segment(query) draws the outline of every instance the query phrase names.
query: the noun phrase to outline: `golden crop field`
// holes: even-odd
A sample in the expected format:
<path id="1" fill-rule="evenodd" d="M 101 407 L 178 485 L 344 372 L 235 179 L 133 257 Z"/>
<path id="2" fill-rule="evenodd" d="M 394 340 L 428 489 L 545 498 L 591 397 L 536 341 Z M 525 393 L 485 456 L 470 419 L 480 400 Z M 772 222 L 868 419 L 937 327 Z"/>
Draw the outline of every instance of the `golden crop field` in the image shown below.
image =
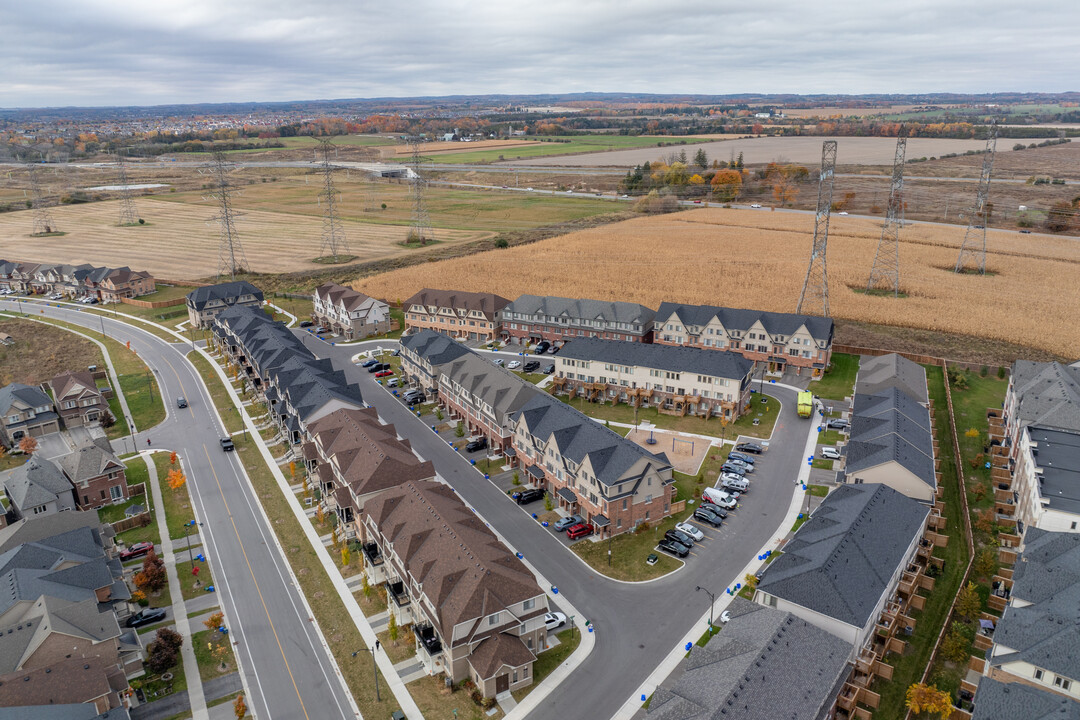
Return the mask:
<path id="1" fill-rule="evenodd" d="M 146 226 L 117 227 L 118 200 L 50 208 L 55 226 L 66 234 L 58 237 L 30 238 L 33 225 L 32 211 L 25 210 L 0 214 L 0 243 L 4 259 L 76 264 L 85 262 L 147 270 L 160 279 L 198 279 L 216 274 L 218 267 L 219 225 L 212 219 L 217 211 L 213 206 L 140 198 L 136 201 L 139 214 L 148 221 Z M 310 261 L 321 254 L 323 221 L 322 217 L 245 208 L 235 223 L 250 269 L 260 273 L 276 273 L 328 268 Z M 343 219 L 350 253 L 365 261 L 416 252 L 398 244 L 406 239 L 408 225 L 376 224 Z M 440 242 L 459 243 L 490 236 L 490 231 L 437 229 L 436 236 Z"/>
<path id="2" fill-rule="evenodd" d="M 493 140 L 488 140 L 464 142 L 436 142 L 424 143 L 421 147 L 422 153 L 426 155 L 436 155 L 460 152 L 470 152 L 482 150 L 507 149 L 540 144 L 539 141 L 509 139 Z M 400 157 L 412 155 L 412 147 L 408 145 L 398 145 L 381 149 L 383 157 Z"/>
<path id="3" fill-rule="evenodd" d="M 813 214 L 708 208 L 611 224 L 530 244 L 412 267 L 366 278 L 353 284 L 359 290 L 395 302 L 425 287 L 492 292 L 513 299 L 524 293 L 639 302 L 655 309 L 662 300 L 794 312 L 806 271 L 813 229 Z M 901 284 L 908 297 L 898 299 L 857 293 L 854 288 L 865 287 L 880 234 L 880 224 L 871 220 L 833 216 L 830 232 L 828 260 L 831 312 L 836 318 L 981 336 L 1040 348 L 1069 357 L 1080 357 L 1080 333 L 1076 333 L 1075 318 L 1080 309 L 1080 242 L 1074 239 L 989 231 L 987 276 L 957 275 L 952 272 L 965 228 L 920 224 L 905 227 L 901 234 Z"/>

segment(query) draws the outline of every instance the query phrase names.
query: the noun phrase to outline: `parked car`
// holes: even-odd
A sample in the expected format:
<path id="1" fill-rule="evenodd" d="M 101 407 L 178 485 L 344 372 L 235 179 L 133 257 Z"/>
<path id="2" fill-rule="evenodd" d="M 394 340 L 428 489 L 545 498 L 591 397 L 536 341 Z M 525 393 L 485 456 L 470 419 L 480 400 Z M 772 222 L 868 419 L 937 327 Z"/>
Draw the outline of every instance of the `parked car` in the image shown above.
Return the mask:
<path id="1" fill-rule="evenodd" d="M 751 466 L 755 464 L 755 458 L 749 455 L 744 454 L 740 452 L 730 451 L 727 460 L 728 462 L 735 461 L 743 462 Z"/>
<path id="2" fill-rule="evenodd" d="M 523 372 L 532 373 L 538 371 L 540 367 L 540 363 L 537 361 L 529 361 L 525 363 L 523 368 Z"/>
<path id="3" fill-rule="evenodd" d="M 663 551 L 680 558 L 685 558 L 689 553 L 689 548 L 676 541 L 669 539 L 665 537 L 658 543 L 657 548 Z"/>
<path id="4" fill-rule="evenodd" d="M 567 619 L 565 614 L 558 612 L 552 612 L 546 614 L 544 618 L 545 625 L 547 630 L 550 631 L 554 630 L 565 625 Z"/>
<path id="5" fill-rule="evenodd" d="M 827 428 L 834 429 L 846 430 L 850 427 L 850 423 L 848 420 L 841 418 L 830 418 L 827 423 Z"/>
<path id="6" fill-rule="evenodd" d="M 130 628 L 136 628 L 162 621 L 166 618 L 166 610 L 162 608 L 147 608 L 136 613 L 127 618 L 125 625 Z"/>
<path id="7" fill-rule="evenodd" d="M 591 535 L 593 532 L 593 527 L 588 524 L 580 523 L 571 527 L 566 531 L 568 539 L 575 540 Z"/>
<path id="8" fill-rule="evenodd" d="M 543 369 L 543 373 L 549 375 L 555 372 L 555 364 L 549 364 Z"/>
<path id="9" fill-rule="evenodd" d="M 722 477 L 721 486 L 726 490 L 738 493 L 747 493 L 750 484 L 745 480 L 732 476 L 726 475 Z"/>
<path id="10" fill-rule="evenodd" d="M 552 346 L 548 351 L 549 354 L 556 354 L 560 351 L 561 347 L 561 346 L 552 345 Z"/>
<path id="11" fill-rule="evenodd" d="M 750 442 L 746 442 L 744 443 L 740 443 L 736 445 L 735 450 L 741 453 L 751 453 L 757 455 L 762 454 L 764 450 L 762 445 Z"/>
<path id="12" fill-rule="evenodd" d="M 308 320 L 304 320 L 299 323 L 299 327 L 304 328 L 312 327 L 314 324 L 312 321 Z"/>
<path id="13" fill-rule="evenodd" d="M 376 378 L 381 378 L 391 376 L 393 375 L 393 371 L 388 369 L 374 373 Z"/>
<path id="14" fill-rule="evenodd" d="M 154 549 L 154 544 L 150 542 L 140 542 L 132 545 L 119 553 L 119 558 L 124 561 L 144 556 Z"/>
<path id="15" fill-rule="evenodd" d="M 360 367 L 369 368 L 380 363 L 376 358 L 369 358 L 359 365 Z"/>
<path id="16" fill-rule="evenodd" d="M 820 454 L 822 458 L 835 460 L 840 458 L 841 456 L 840 452 L 834 447 L 830 446 L 821 447 Z"/>
<path id="17" fill-rule="evenodd" d="M 227 452 L 235 450 L 235 446 L 233 442 L 230 437 L 223 437 L 225 438 L 220 438 L 219 443 L 223 450 Z"/>
<path id="18" fill-rule="evenodd" d="M 497 358 L 493 360 L 493 362 L 496 366 L 504 367 L 506 363 L 504 362 L 506 361 L 501 358 Z"/>
<path id="19" fill-rule="evenodd" d="M 702 495 L 702 501 L 713 504 L 725 509 L 734 509 L 737 504 L 737 496 L 731 493 L 713 488 L 705 488 Z"/>
<path id="20" fill-rule="evenodd" d="M 188 406 L 188 402 L 184 396 L 178 396 L 176 400 L 177 407 L 180 409 L 187 408 Z"/>
<path id="21" fill-rule="evenodd" d="M 486 438 L 479 438 L 469 442 L 466 446 L 466 452 L 474 452 L 483 449 L 487 448 L 487 442 Z"/>
<path id="22" fill-rule="evenodd" d="M 413 389 L 406 392 L 403 397 L 408 404 L 417 404 L 425 401 L 426 397 L 423 391 L 418 389 Z"/>
<path id="23" fill-rule="evenodd" d="M 724 473 L 736 475 L 742 477 L 746 472 L 745 468 L 739 466 L 732 463 L 724 463 L 721 468 L 721 472 Z"/>
<path id="24" fill-rule="evenodd" d="M 400 378 L 396 377 L 392 377 L 387 383 L 387 388 L 394 388 L 399 387 L 400 383 Z"/>
<path id="25" fill-rule="evenodd" d="M 551 343 L 547 341 L 540 341 L 534 348 L 533 354 L 540 355 L 545 353 L 551 347 Z"/>
<path id="26" fill-rule="evenodd" d="M 754 473 L 754 465 L 740 460 L 729 457 L 727 461 L 725 462 L 724 467 L 731 466 L 742 470 L 743 474 Z"/>
<path id="27" fill-rule="evenodd" d="M 521 367 L 521 362 L 517 360 L 512 360 L 505 366 L 509 369 L 513 370 Z"/>
<path id="28" fill-rule="evenodd" d="M 703 532 L 695 526 L 687 522 L 684 522 L 676 524 L 675 529 L 688 535 L 696 541 L 700 541 L 704 539 L 705 536 Z"/>
<path id="29" fill-rule="evenodd" d="M 702 521 L 714 526 L 719 527 L 724 519 L 713 511 L 714 506 L 708 505 L 702 505 L 695 510 L 693 515 L 694 519 Z"/>
<path id="30" fill-rule="evenodd" d="M 578 515 L 574 514 L 560 519 L 554 523 L 554 529 L 560 532 L 564 531 L 570 527 L 584 523 L 584 519 Z"/>
<path id="31" fill-rule="evenodd" d="M 688 547 L 692 547 L 694 545 L 695 541 L 693 537 L 676 529 L 667 530 L 664 537 L 668 539 L 679 543 Z"/>
<path id="32" fill-rule="evenodd" d="M 374 373 L 378 372 L 384 368 L 381 367 L 382 363 L 376 361 L 370 364 L 364 364 L 363 367 L 366 367 L 369 373 Z"/>
<path id="33" fill-rule="evenodd" d="M 316 327 L 314 332 L 317 334 L 323 334 L 327 332 L 328 332 L 328 328 L 320 325 Z"/>
<path id="34" fill-rule="evenodd" d="M 545 490 L 538 488 L 531 488 L 517 492 L 512 495 L 513 499 L 520 505 L 527 504 L 543 498 L 545 494 Z"/>

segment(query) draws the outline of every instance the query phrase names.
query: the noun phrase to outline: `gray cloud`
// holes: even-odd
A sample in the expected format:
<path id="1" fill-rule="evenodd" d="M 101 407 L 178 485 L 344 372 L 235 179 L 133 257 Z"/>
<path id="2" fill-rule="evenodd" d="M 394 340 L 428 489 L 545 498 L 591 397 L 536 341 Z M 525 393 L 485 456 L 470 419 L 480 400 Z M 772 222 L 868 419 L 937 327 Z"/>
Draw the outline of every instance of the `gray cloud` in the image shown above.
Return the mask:
<path id="1" fill-rule="evenodd" d="M 404 4 L 344 1 L 165 0 L 46 0 L 18 3 L 1 1 L 0 106 L 106 105 L 424 95 L 598 91 L 701 93 L 775 92 L 884 93 L 1077 90 L 1074 69 L 1080 66 L 1080 46 L 1072 35 L 1080 22 L 1080 5 L 1073 0 L 1046 0 L 1034 11 L 1009 0 L 906 0 L 888 3 L 877 0 L 776 0 L 767 4 L 721 0 L 500 0 L 416 0 Z"/>

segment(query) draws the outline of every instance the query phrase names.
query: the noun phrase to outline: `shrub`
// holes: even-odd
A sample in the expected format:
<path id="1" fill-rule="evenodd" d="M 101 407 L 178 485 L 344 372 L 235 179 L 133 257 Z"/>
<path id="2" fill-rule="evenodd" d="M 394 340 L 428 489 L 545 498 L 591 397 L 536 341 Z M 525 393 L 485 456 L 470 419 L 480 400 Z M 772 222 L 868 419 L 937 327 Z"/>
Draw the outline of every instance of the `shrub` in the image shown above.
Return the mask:
<path id="1" fill-rule="evenodd" d="M 966 637 L 959 630 L 956 623 L 953 623 L 942 643 L 941 650 L 942 654 L 946 659 L 959 664 L 965 662 L 970 654 L 970 644 Z"/>
<path id="2" fill-rule="evenodd" d="M 494 244 L 496 248 L 504 249 L 508 247 L 510 242 L 505 238 L 497 238 Z"/>
<path id="3" fill-rule="evenodd" d="M 982 377 L 986 377 L 988 373 L 988 366 L 984 365 L 982 365 L 980 369 L 980 374 Z"/>
<path id="4" fill-rule="evenodd" d="M 1006 370 L 1004 366 L 999 366 L 997 370 L 997 377 L 1000 379 L 1005 379 L 1006 375 Z"/>

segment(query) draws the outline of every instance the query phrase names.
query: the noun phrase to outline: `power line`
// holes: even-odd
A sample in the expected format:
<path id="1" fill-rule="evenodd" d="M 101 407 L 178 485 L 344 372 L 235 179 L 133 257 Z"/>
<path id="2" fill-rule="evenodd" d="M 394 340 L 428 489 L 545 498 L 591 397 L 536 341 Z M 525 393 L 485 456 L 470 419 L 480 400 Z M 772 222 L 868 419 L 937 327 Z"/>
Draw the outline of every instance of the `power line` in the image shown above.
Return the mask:
<path id="1" fill-rule="evenodd" d="M 322 170 L 324 178 L 324 183 L 320 196 L 324 211 L 321 255 L 336 260 L 340 256 L 348 254 L 349 249 L 344 231 L 336 212 L 337 193 L 333 182 L 333 167 L 331 163 L 331 155 L 336 155 L 336 147 L 329 138 L 320 138 L 318 150 L 322 157 Z"/>
<path id="2" fill-rule="evenodd" d="M 212 219 L 220 224 L 220 233 L 218 278 L 228 275 L 231 279 L 235 279 L 236 274 L 248 271 L 248 265 L 235 226 L 235 219 L 240 216 L 233 208 L 233 197 L 237 192 L 230 181 L 229 174 L 233 167 L 222 151 L 214 151 L 213 156 L 213 163 L 199 171 L 212 176 L 214 182 L 212 192 L 207 198 L 219 202 L 219 211 Z"/>
<path id="3" fill-rule="evenodd" d="M 413 207 L 412 225 L 407 238 L 407 242 L 418 242 L 421 246 L 435 240 L 424 197 L 427 182 L 424 176 L 424 165 L 425 160 L 420 153 L 420 138 L 414 136 L 409 139 L 412 151 L 411 167 L 413 175 L 410 185 L 410 197 Z"/>
<path id="4" fill-rule="evenodd" d="M 117 156 L 118 185 L 120 194 L 119 217 L 118 226 L 124 226 L 137 224 L 139 218 L 129 184 L 126 166 L 122 149 L 118 149 Z"/>
<path id="5" fill-rule="evenodd" d="M 26 162 L 31 187 L 33 216 L 33 236 L 47 235 L 57 231 L 47 203 L 38 173 L 38 167 L 36 163 Z"/>
<path id="6" fill-rule="evenodd" d="M 968 224 L 954 271 L 961 274 L 969 263 L 976 265 L 978 274 L 985 274 L 986 252 L 986 208 L 998 134 L 996 119 L 992 119 L 988 131 L 986 147 L 975 203 L 968 219 Z"/>
<path id="7" fill-rule="evenodd" d="M 867 285 L 867 293 L 874 289 L 892 289 L 894 297 L 898 297 L 900 281 L 899 246 L 899 231 L 903 224 L 904 207 L 903 190 L 903 178 L 906 155 L 906 137 L 902 130 L 898 137 L 895 151 L 890 191 L 887 203 L 886 218 Z"/>
<path id="8" fill-rule="evenodd" d="M 828 233 L 835 177 L 835 169 L 837 153 L 837 141 L 823 141 L 821 170 L 819 178 L 818 196 L 811 256 L 797 308 L 798 314 L 813 314 L 829 317 L 828 279 L 826 262 Z"/>

